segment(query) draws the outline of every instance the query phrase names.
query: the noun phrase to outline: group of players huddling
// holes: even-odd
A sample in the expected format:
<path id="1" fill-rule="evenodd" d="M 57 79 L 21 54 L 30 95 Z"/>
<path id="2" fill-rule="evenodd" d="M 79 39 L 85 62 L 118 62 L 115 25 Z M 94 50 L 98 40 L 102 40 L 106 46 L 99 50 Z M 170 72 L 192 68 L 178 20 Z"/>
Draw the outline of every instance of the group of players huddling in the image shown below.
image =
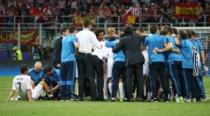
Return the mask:
<path id="1" fill-rule="evenodd" d="M 86 100 L 87 96 L 90 96 L 90 100 L 95 101 L 148 101 L 152 102 L 157 101 L 174 101 L 178 103 L 183 102 L 190 102 L 203 101 L 207 100 L 203 82 L 203 77 L 207 71 L 204 47 L 200 39 L 196 37 L 196 33 L 192 30 L 177 30 L 168 26 L 164 26 L 160 31 L 155 25 L 150 27 L 150 33 L 146 35 L 144 28 L 140 28 L 134 31 L 131 26 L 126 26 L 120 35 L 117 35 L 114 27 L 108 27 L 107 30 L 96 29 L 95 33 L 91 31 L 92 27 L 92 23 L 89 21 L 84 21 L 84 29 L 78 32 L 77 33 L 73 27 L 67 28 L 63 28 L 61 31 L 62 36 L 57 40 L 55 45 L 54 64 L 53 66 L 46 66 L 42 68 L 42 62 L 36 62 L 33 68 L 29 69 L 25 65 L 20 68 L 21 74 L 16 76 L 13 80 L 12 90 L 8 98 L 8 100 L 20 99 L 29 101 L 42 99 L 44 98 L 64 101 L 75 100 L 81 101 Z M 16 91 L 19 96 L 14 96 Z M 107 35 L 103 34 L 107 31 Z"/>

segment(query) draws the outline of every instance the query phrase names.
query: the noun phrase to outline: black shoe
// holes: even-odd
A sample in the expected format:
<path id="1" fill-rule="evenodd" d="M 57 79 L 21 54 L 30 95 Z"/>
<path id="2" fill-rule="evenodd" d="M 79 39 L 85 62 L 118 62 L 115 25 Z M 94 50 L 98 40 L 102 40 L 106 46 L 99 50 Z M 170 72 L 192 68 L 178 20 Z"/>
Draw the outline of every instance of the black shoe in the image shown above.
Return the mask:
<path id="1" fill-rule="evenodd" d="M 157 98 L 153 97 L 148 100 L 151 102 L 157 102 L 158 101 Z"/>
<path id="2" fill-rule="evenodd" d="M 144 101 L 143 98 L 136 98 L 135 102 L 136 101 L 139 102 L 143 102 Z"/>
<path id="3" fill-rule="evenodd" d="M 106 101 L 102 98 L 97 98 L 97 101 Z"/>
<path id="4" fill-rule="evenodd" d="M 171 100 L 168 98 L 164 98 L 163 102 L 164 101 L 165 102 L 169 102 Z"/>
<path id="5" fill-rule="evenodd" d="M 70 99 L 72 101 L 78 101 L 78 97 L 74 95 L 72 95 Z"/>
<path id="6" fill-rule="evenodd" d="M 111 102 L 115 102 L 116 100 L 116 98 L 111 98 Z"/>
<path id="7" fill-rule="evenodd" d="M 130 102 L 132 100 L 128 99 L 124 99 L 124 102 Z"/>
<path id="8" fill-rule="evenodd" d="M 84 99 L 79 97 L 78 101 L 79 100 L 80 101 L 84 101 Z"/>
<path id="9" fill-rule="evenodd" d="M 65 98 L 61 98 L 60 101 L 65 101 L 66 99 Z"/>
<path id="10" fill-rule="evenodd" d="M 91 98 L 91 101 L 97 101 L 97 98 Z"/>

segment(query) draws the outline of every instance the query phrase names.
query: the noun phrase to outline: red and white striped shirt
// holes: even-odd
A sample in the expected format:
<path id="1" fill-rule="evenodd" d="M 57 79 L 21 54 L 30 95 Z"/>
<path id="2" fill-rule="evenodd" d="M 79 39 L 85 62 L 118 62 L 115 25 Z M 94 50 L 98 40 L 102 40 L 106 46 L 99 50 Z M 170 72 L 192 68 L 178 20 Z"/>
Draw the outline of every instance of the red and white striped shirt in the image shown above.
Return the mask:
<path id="1" fill-rule="evenodd" d="M 128 14 L 129 12 L 133 15 L 137 17 L 139 17 L 140 13 L 141 13 L 140 8 L 141 7 L 132 7 L 134 6 L 130 7 L 127 11 Z"/>

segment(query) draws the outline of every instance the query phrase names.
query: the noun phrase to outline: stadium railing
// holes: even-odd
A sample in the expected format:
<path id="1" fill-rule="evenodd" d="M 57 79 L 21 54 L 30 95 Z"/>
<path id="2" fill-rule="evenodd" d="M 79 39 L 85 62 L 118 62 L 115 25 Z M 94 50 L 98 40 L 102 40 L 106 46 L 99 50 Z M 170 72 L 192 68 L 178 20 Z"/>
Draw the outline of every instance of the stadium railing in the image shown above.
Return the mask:
<path id="1" fill-rule="evenodd" d="M 55 39 L 60 35 L 60 29 L 65 26 L 69 26 L 74 24 L 72 23 L 66 23 L 68 22 L 60 23 L 56 23 L 53 21 L 54 22 L 38 23 L 0 23 L 0 52 L 5 50 L 5 48 L 3 44 L 11 43 L 11 44 L 8 49 L 12 49 L 13 46 L 17 46 L 23 49 L 23 51 L 29 52 L 31 49 L 32 44 L 26 44 L 24 45 L 21 40 L 26 40 L 24 41 L 30 40 L 32 37 L 35 38 L 29 34 L 27 35 L 32 29 L 36 35 L 34 42 L 44 47 L 48 47 L 53 48 L 53 44 Z M 197 35 L 203 42 L 205 46 L 206 56 L 208 66 L 210 66 L 210 27 L 205 27 L 203 24 L 201 28 L 198 24 L 199 23 L 191 22 L 180 22 L 178 23 L 137 23 L 133 25 L 135 30 L 136 29 L 142 26 L 144 27 L 146 31 L 150 30 L 151 25 L 159 25 L 160 27 L 164 25 L 169 25 L 178 29 L 178 30 L 185 29 L 194 29 Z M 113 23 L 111 22 L 97 23 L 98 21 L 97 20 L 94 27 L 98 29 L 98 28 L 102 29 L 107 30 L 107 27 L 112 26 L 116 28 L 119 34 L 122 29 L 123 29 L 125 25 L 121 23 Z M 78 30 L 82 28 L 81 25 L 77 27 Z M 200 22 L 201 25 L 205 22 Z"/>

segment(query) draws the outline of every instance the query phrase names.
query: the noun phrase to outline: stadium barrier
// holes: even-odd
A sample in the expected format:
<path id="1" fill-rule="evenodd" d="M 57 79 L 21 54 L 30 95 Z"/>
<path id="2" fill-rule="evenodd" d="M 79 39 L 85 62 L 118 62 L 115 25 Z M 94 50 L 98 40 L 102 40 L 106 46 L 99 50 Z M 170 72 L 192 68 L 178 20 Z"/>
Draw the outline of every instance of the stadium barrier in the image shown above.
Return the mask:
<path id="1" fill-rule="evenodd" d="M 24 56 L 27 57 L 24 59 L 31 58 L 30 53 L 28 53 L 32 51 L 32 46 L 35 44 L 41 45 L 44 48 L 53 48 L 53 44 L 55 39 L 59 37 L 60 33 L 60 29 L 63 27 L 73 25 L 72 23 L 16 23 L 12 26 L 4 27 L 0 26 L 0 58 L 1 60 L 5 59 L 9 59 L 9 55 L 8 55 L 10 51 L 14 46 L 18 46 L 22 50 L 24 54 L 29 54 L 29 55 Z M 193 27 L 187 27 L 183 25 L 178 25 L 178 26 L 174 23 L 140 23 L 133 25 L 135 30 L 136 29 L 143 26 L 147 32 L 153 24 L 154 25 L 159 25 L 160 27 L 164 25 L 169 25 L 178 29 L 179 30 L 187 29 L 191 29 L 195 31 L 197 35 L 203 42 L 205 46 L 207 64 L 210 70 L 210 27 L 196 27 L 196 25 L 193 25 Z M 119 34 L 122 29 L 126 26 L 121 23 L 110 23 L 106 22 L 104 23 L 96 23 L 94 30 L 95 29 L 104 29 L 106 33 L 106 31 L 107 27 L 112 26 L 116 27 L 118 34 Z M 78 30 L 82 28 L 83 27 L 77 27 Z M 5 25 L 7 24 L 2 24 Z M 189 25 L 191 24 L 186 24 Z"/>

